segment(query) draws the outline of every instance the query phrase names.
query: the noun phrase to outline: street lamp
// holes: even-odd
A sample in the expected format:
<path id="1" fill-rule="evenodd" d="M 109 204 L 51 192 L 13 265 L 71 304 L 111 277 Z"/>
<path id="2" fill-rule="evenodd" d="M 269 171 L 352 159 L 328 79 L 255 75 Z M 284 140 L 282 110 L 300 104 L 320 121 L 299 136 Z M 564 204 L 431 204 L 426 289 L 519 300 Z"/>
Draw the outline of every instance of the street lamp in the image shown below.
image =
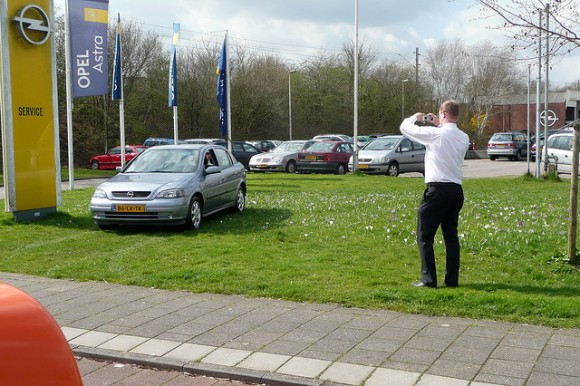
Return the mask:
<path id="1" fill-rule="evenodd" d="M 402 80 L 402 120 L 406 119 L 405 118 L 405 83 L 409 81 L 409 79 L 406 79 Z"/>
<path id="2" fill-rule="evenodd" d="M 289 124 L 289 140 L 292 140 L 292 107 L 291 88 L 291 74 L 297 71 L 289 71 L 288 78 L 288 96 Z"/>

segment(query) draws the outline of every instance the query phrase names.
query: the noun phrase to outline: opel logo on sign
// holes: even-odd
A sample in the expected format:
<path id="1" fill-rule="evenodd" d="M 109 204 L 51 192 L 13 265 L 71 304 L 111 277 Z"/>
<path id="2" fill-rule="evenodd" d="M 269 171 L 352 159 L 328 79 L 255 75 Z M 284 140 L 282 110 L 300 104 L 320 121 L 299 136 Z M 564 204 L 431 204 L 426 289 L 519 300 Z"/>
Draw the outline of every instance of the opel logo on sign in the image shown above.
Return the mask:
<path id="1" fill-rule="evenodd" d="M 19 10 L 12 20 L 16 25 L 19 35 L 27 42 L 34 45 L 42 45 L 48 40 L 50 32 L 52 31 L 49 18 L 46 12 L 39 5 L 27 5 Z"/>

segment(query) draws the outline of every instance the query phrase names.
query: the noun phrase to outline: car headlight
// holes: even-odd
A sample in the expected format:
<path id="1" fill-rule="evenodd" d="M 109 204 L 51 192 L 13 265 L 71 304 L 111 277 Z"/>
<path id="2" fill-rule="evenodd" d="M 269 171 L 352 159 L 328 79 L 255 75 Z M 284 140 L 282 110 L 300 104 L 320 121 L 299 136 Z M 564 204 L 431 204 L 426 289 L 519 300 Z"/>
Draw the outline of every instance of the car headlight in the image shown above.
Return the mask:
<path id="1" fill-rule="evenodd" d="M 389 158 L 387 157 L 376 157 L 378 158 L 374 158 L 372 162 L 375 163 L 379 163 L 384 164 L 389 162 Z"/>
<path id="2" fill-rule="evenodd" d="M 180 198 L 185 196 L 183 189 L 170 189 L 162 191 L 156 196 L 156 198 L 167 199 Z"/>
<path id="3" fill-rule="evenodd" d="M 97 188 L 94 193 L 93 196 L 93 198 L 107 198 L 106 192 L 104 190 L 100 189 Z"/>
<path id="4" fill-rule="evenodd" d="M 278 163 L 282 163 L 283 161 L 283 157 L 279 156 L 275 157 L 271 160 L 271 163 L 278 164 Z"/>

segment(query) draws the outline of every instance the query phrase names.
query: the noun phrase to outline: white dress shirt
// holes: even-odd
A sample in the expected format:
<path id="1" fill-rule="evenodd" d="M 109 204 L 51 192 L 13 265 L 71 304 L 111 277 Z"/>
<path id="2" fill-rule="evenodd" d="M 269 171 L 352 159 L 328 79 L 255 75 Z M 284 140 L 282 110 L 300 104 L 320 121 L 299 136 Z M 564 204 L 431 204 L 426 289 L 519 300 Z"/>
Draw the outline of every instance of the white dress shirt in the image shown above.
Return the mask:
<path id="1" fill-rule="evenodd" d="M 463 173 L 462 167 L 464 158 L 469 146 L 469 139 L 468 135 L 461 131 L 455 123 L 446 123 L 439 127 L 427 126 L 416 126 L 416 116 L 412 116 L 407 118 L 401 123 L 400 130 L 403 134 L 412 140 L 422 144 L 426 146 L 425 163 L 425 183 L 438 182 L 450 182 L 462 185 Z"/>

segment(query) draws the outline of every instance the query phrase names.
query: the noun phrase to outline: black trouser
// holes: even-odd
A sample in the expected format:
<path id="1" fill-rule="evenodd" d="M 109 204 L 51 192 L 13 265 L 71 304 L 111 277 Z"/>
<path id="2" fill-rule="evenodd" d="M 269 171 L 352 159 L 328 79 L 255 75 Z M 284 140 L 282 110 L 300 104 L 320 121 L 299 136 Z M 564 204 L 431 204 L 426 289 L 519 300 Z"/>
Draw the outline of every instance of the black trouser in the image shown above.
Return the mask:
<path id="1" fill-rule="evenodd" d="M 453 183 L 428 183 L 418 210 L 417 233 L 417 238 L 422 264 L 422 282 L 432 286 L 437 286 L 437 275 L 435 257 L 433 246 L 434 240 L 438 228 L 441 224 L 446 250 L 446 265 L 445 284 L 449 286 L 457 286 L 459 277 L 460 255 L 460 247 L 458 235 L 458 224 L 459 214 L 464 202 L 463 190 L 461 185 Z"/>

